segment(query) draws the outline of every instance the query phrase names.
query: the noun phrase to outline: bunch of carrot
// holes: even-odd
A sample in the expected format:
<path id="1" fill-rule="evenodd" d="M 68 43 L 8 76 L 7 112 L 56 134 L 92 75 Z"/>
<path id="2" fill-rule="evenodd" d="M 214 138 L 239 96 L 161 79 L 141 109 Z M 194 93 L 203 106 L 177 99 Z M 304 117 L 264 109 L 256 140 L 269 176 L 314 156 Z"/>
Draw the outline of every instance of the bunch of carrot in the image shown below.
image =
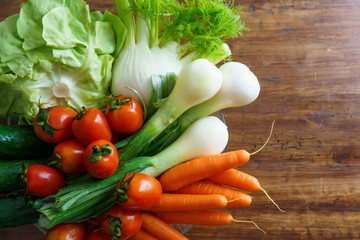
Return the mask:
<path id="1" fill-rule="evenodd" d="M 252 192 L 260 190 L 265 191 L 261 186 L 257 178 L 234 168 L 249 161 L 251 154 L 244 150 L 238 150 L 230 152 L 194 159 L 185 163 L 176 166 L 161 175 L 159 180 L 163 188 L 163 192 L 159 201 L 149 209 L 141 212 L 142 223 L 141 230 L 131 239 L 138 240 L 164 239 L 167 240 L 183 240 L 188 239 L 180 233 L 169 224 L 173 223 L 215 226 L 225 225 L 234 222 L 252 223 L 260 230 L 266 233 L 261 229 L 252 221 L 234 219 L 231 214 L 219 210 L 226 207 L 235 208 L 243 208 L 249 206 L 252 201 L 252 197 L 248 194 L 242 191 L 243 190 Z M 266 194 L 273 203 L 282 211 L 274 201 Z"/>
<path id="2" fill-rule="evenodd" d="M 146 239 L 174 239 L 187 239 L 167 224 L 174 223 L 219 226 L 229 224 L 232 222 L 248 222 L 253 224 L 262 231 L 253 221 L 241 220 L 234 219 L 231 214 L 217 210 L 227 207 L 236 208 L 243 208 L 249 206 L 252 201 L 252 197 L 241 190 L 254 192 L 260 190 L 265 191 L 261 186 L 257 178 L 234 168 L 249 161 L 250 154 L 243 150 L 238 150 L 208 157 L 198 158 L 174 167 L 160 176 L 159 180 L 162 184 L 164 192 L 159 202 L 149 209 L 142 213 L 143 222 L 142 231 L 136 235 L 133 239 L 137 240 Z M 282 210 L 272 201 L 281 211 Z"/>
<path id="3" fill-rule="evenodd" d="M 250 205 L 252 201 L 252 196 L 242 191 L 256 192 L 254 191 L 262 190 L 275 206 L 281 211 L 283 211 L 270 197 L 261 186 L 257 178 L 235 168 L 249 161 L 251 155 L 255 154 L 263 148 L 261 148 L 252 154 L 244 150 L 233 151 L 194 159 L 174 167 L 161 175 L 159 179 L 164 191 L 159 202 L 154 206 L 142 213 L 145 220 L 151 218 L 153 222 L 161 223 L 161 229 L 168 229 L 170 223 L 205 225 L 214 225 L 216 226 L 229 224 L 232 222 L 246 222 L 254 224 L 261 231 L 265 232 L 261 229 L 252 221 L 234 219 L 231 214 L 219 210 L 226 207 L 235 208 L 244 208 Z M 187 239 L 180 234 L 174 234 L 174 229 L 165 231 L 169 234 L 168 237 L 154 233 L 155 225 L 144 227 L 143 230 L 163 239 Z M 152 239 L 150 238 L 140 238 L 144 233 L 143 231 L 133 239 Z"/>

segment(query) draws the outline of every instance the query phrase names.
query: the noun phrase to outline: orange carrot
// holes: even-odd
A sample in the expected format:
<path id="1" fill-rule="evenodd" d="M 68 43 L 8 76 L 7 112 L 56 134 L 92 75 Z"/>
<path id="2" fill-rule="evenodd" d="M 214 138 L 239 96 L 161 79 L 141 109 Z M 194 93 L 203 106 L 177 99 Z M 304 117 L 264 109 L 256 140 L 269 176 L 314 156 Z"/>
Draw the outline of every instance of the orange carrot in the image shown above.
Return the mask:
<path id="1" fill-rule="evenodd" d="M 273 129 L 274 121 L 272 124 L 270 133 L 266 141 L 259 149 L 252 153 L 249 153 L 245 150 L 238 150 L 214 155 L 197 158 L 178 165 L 170 169 L 161 175 L 159 179 L 162 185 L 164 190 L 169 191 L 174 191 L 181 188 L 209 177 L 214 175 L 218 173 L 241 165 L 249 161 L 251 155 L 253 155 L 261 151 L 266 145 L 269 141 L 271 137 Z"/>
<path id="2" fill-rule="evenodd" d="M 253 221 L 243 220 L 237 220 L 233 218 L 231 214 L 224 212 L 209 210 L 197 210 L 199 211 L 194 211 L 172 212 L 167 212 L 155 213 L 156 216 L 168 223 L 192 224 L 200 225 L 215 226 L 226 225 L 232 223 L 230 222 L 235 222 L 250 223 L 254 224 L 257 228 L 265 233 L 265 232 L 258 227 Z"/>
<path id="3" fill-rule="evenodd" d="M 215 183 L 224 185 L 253 192 L 257 191 L 261 189 L 259 181 L 254 177 L 244 172 L 232 168 L 221 172 L 213 176 L 207 178 L 207 181 L 208 180 Z"/>
<path id="4" fill-rule="evenodd" d="M 254 192 L 260 190 L 264 192 L 265 194 L 269 199 L 280 211 L 284 212 L 272 199 L 264 189 L 262 188 L 258 179 L 244 172 L 234 169 L 229 169 L 207 178 L 207 180 L 208 180 L 215 183 L 225 185 L 227 186 L 241 189 Z M 229 199 L 227 196 L 226 197 Z"/>
<path id="5" fill-rule="evenodd" d="M 227 204 L 228 201 L 226 197 L 218 194 L 214 194 L 210 195 L 208 194 L 204 195 L 192 194 L 181 194 L 163 193 L 159 201 L 154 206 L 146 210 L 152 212 L 176 211 L 200 210 L 203 209 L 217 209 L 224 208 Z"/>
<path id="6" fill-rule="evenodd" d="M 164 221 L 157 217 L 149 213 L 143 212 L 141 213 L 142 219 L 142 229 L 143 229 L 154 236 L 164 240 L 187 240 L 187 238 L 185 237 L 172 227 Z"/>
<path id="7" fill-rule="evenodd" d="M 160 239 L 154 236 L 142 229 L 136 234 L 136 235 L 132 237 L 132 240 L 158 240 Z"/>
<path id="8" fill-rule="evenodd" d="M 250 155 L 247 151 L 243 150 L 233 151 L 214 155 L 197 158 L 184 163 L 178 165 L 170 169 L 161 175 L 159 179 L 162 185 L 164 190 L 170 191 L 174 191 L 183 187 L 199 181 L 206 178 L 214 175 L 222 171 L 232 168 L 236 167 L 245 163 L 250 159 Z"/>
<path id="9" fill-rule="evenodd" d="M 233 189 L 226 187 L 213 183 L 202 181 L 200 181 L 193 184 L 187 186 L 176 191 L 177 193 L 186 194 L 219 194 L 225 196 L 228 201 L 226 207 L 241 208 L 242 208 L 246 207 L 250 205 L 252 201 L 252 197 L 246 193 L 243 192 L 239 190 Z"/>

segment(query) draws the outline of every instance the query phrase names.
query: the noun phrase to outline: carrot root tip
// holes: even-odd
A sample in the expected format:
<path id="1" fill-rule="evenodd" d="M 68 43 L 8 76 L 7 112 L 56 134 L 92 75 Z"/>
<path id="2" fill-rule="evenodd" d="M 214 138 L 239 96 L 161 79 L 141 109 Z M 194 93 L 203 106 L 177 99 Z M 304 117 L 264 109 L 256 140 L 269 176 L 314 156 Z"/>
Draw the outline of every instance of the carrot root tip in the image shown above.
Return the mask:
<path id="1" fill-rule="evenodd" d="M 275 202 L 269 195 L 265 190 L 266 189 L 264 189 L 260 187 L 260 190 L 264 192 L 264 193 L 273 204 L 277 207 L 280 212 L 286 212 L 286 211 L 280 208 L 276 202 L 275 204 Z"/>
<path id="2" fill-rule="evenodd" d="M 266 235 L 266 232 L 257 225 L 254 221 L 246 220 L 240 220 L 232 219 L 233 222 L 242 223 L 250 223 L 254 225 L 257 229 L 261 231 Z"/>
<path id="3" fill-rule="evenodd" d="M 271 129 L 268 137 L 266 141 L 259 149 L 252 153 L 250 153 L 250 156 L 255 154 L 261 151 L 267 144 L 270 140 L 272 135 L 273 129 L 274 129 L 275 119 L 272 123 Z"/>

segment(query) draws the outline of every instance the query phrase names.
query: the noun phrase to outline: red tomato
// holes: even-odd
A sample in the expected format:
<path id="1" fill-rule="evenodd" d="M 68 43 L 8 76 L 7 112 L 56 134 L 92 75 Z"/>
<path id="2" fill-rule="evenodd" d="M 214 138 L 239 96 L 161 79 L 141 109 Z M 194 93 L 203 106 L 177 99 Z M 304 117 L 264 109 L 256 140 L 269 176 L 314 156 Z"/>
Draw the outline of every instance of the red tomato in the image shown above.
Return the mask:
<path id="1" fill-rule="evenodd" d="M 76 113 L 72 108 L 56 106 L 51 108 L 43 109 L 40 106 L 39 112 L 35 118 L 34 123 L 34 129 L 37 136 L 41 139 L 46 142 L 51 143 L 59 142 L 72 137 L 71 127 L 73 119 L 76 115 Z"/>
<path id="2" fill-rule="evenodd" d="M 156 204 L 160 200 L 162 193 L 162 187 L 159 181 L 155 178 L 146 174 L 140 173 L 136 173 L 134 174 L 129 174 L 123 179 L 125 180 L 119 182 L 118 188 L 126 192 L 127 200 L 121 198 L 124 196 L 119 196 L 120 201 L 118 202 L 120 206 L 126 209 L 133 210 L 144 210 L 148 209 Z"/>
<path id="3" fill-rule="evenodd" d="M 88 234 L 87 238 L 85 239 L 88 240 L 111 240 L 111 238 L 103 233 L 100 229 L 99 231 L 100 227 L 95 227 L 93 228 L 92 228 Z"/>
<path id="4" fill-rule="evenodd" d="M 117 150 L 111 142 L 106 140 L 101 139 L 91 142 L 85 149 L 83 161 L 84 165 L 86 169 L 89 174 L 96 178 L 105 178 L 110 176 L 117 170 L 119 163 L 119 158 Z"/>
<path id="5" fill-rule="evenodd" d="M 60 170 L 65 173 L 70 174 L 79 174 L 85 172 L 85 168 L 83 163 L 84 151 L 86 146 L 79 141 L 75 139 L 68 139 L 57 144 L 54 149 L 52 157 L 52 163 Z"/>
<path id="6" fill-rule="evenodd" d="M 96 140 L 103 139 L 111 141 L 112 137 L 112 132 L 109 124 L 106 118 L 104 113 L 100 110 L 96 108 L 87 108 L 83 107 L 83 111 L 80 111 L 75 118 L 72 124 L 71 129 L 74 136 L 80 141 L 85 144 L 88 144 Z"/>
<path id="7" fill-rule="evenodd" d="M 141 215 L 139 211 L 133 211 L 124 209 L 117 205 L 115 205 L 106 212 L 104 216 L 104 220 L 101 223 L 102 231 L 106 234 L 114 236 L 120 240 L 124 240 L 129 239 L 140 231 L 142 223 Z M 120 218 L 121 222 L 116 219 Z"/>
<path id="8" fill-rule="evenodd" d="M 128 96 L 119 96 L 111 100 L 111 103 L 109 103 L 105 114 L 108 121 L 110 125 L 113 130 L 119 133 L 128 135 L 136 132 L 142 127 L 143 123 L 143 112 L 142 108 L 138 102 L 134 99 Z"/>
<path id="9" fill-rule="evenodd" d="M 59 224 L 52 228 L 48 231 L 45 237 L 45 240 L 85 240 L 86 238 L 88 226 L 86 222 L 82 222 L 84 223 L 63 223 Z"/>
<path id="10" fill-rule="evenodd" d="M 33 165 L 30 165 L 27 169 L 25 174 L 27 187 L 27 194 L 38 197 L 43 197 L 51 195 L 57 193 L 64 185 L 64 178 L 62 174 L 57 170 L 51 167 L 44 165 L 37 164 Z"/>

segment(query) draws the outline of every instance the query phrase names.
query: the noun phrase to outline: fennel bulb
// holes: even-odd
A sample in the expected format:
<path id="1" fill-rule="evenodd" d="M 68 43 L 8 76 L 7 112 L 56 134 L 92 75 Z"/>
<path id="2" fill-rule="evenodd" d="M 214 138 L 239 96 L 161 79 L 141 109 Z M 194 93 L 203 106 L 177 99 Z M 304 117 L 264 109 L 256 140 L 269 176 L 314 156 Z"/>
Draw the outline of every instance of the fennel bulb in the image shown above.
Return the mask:
<path id="1" fill-rule="evenodd" d="M 130 95 L 139 101 L 138 95 L 128 88 L 136 90 L 147 104 L 150 97 L 152 75 L 165 75 L 169 73 L 178 74 L 183 66 L 196 59 L 203 58 L 215 64 L 231 56 L 230 48 L 224 43 L 227 38 L 239 36 L 245 28 L 241 19 L 242 8 L 228 4 L 226 1 L 212 0 L 205 1 L 201 0 L 174 1 L 170 0 L 115 0 L 119 17 L 126 27 L 128 33 L 123 47 L 114 65 L 111 90 L 113 95 Z"/>
<path id="2" fill-rule="evenodd" d="M 157 46 L 150 49 L 146 40 L 138 43 L 134 43 L 126 49 L 122 50 L 114 64 L 111 90 L 114 95 L 128 95 L 140 102 L 139 97 L 130 89 L 132 88 L 139 92 L 145 103 L 148 103 L 151 92 L 151 84 L 150 77 L 153 75 L 165 75 L 171 72 L 178 74 L 183 66 L 183 61 L 178 59 L 175 46 L 176 43 L 172 42 L 161 48 Z"/>

